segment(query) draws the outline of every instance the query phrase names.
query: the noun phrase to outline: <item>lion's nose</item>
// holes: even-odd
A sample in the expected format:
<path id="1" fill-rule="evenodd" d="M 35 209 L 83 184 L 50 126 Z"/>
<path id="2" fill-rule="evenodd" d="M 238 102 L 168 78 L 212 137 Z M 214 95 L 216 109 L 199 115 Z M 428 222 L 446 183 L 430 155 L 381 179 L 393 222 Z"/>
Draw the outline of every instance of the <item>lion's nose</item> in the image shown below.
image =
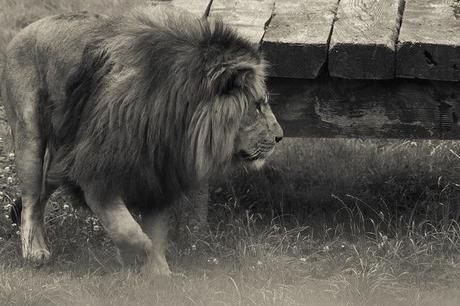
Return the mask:
<path id="1" fill-rule="evenodd" d="M 284 137 L 275 137 L 275 139 L 276 143 L 280 142 L 283 138 Z"/>

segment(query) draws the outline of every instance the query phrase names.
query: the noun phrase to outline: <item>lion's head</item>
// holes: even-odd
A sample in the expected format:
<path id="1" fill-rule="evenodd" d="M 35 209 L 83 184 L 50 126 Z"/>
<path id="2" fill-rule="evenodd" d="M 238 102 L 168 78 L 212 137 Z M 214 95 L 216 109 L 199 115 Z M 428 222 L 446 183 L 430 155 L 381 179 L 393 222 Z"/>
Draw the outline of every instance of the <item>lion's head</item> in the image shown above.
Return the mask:
<path id="1" fill-rule="evenodd" d="M 234 35 L 232 44 L 238 43 L 238 50 L 233 50 L 230 43 L 226 49 L 221 49 L 221 59 L 212 65 L 219 72 L 209 71 L 213 79 L 218 79 L 218 84 L 212 83 L 210 87 L 219 88 L 211 99 L 210 103 L 220 105 L 221 109 L 212 114 L 217 122 L 221 122 L 220 129 L 229 132 L 227 136 L 232 142 L 232 148 L 233 160 L 240 161 L 258 168 L 273 151 L 276 143 L 282 139 L 283 131 L 276 119 L 269 104 L 269 97 L 265 83 L 265 73 L 266 65 L 261 54 L 254 49 L 249 43 Z M 234 110 L 229 113 L 236 116 L 232 131 L 226 123 L 222 122 L 220 114 L 234 107 L 240 112 Z"/>
<path id="2" fill-rule="evenodd" d="M 274 115 L 269 104 L 269 97 L 266 95 L 250 102 L 248 109 L 241 122 L 240 127 L 235 139 L 234 152 L 237 158 L 257 168 L 263 165 L 265 158 L 273 153 L 275 146 L 283 137 L 283 132 Z"/>

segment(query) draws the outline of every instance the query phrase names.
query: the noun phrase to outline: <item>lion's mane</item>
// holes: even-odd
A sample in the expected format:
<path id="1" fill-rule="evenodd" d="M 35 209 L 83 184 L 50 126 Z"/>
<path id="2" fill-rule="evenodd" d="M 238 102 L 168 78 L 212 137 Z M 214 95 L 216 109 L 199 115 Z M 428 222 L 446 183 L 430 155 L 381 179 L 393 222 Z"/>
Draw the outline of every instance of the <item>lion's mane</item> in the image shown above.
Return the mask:
<path id="1" fill-rule="evenodd" d="M 153 14 L 149 11 L 132 13 L 127 16 L 108 19 L 92 33 L 83 55 L 81 63 L 70 76 L 66 84 L 66 100 L 55 104 L 50 121 L 55 159 L 48 176 L 66 180 L 81 186 L 88 183 L 97 184 L 101 194 L 120 193 L 128 202 L 158 206 L 165 205 L 178 196 L 211 175 L 224 169 L 232 157 L 233 143 L 241 121 L 248 107 L 248 101 L 264 90 L 264 61 L 254 47 L 221 22 L 217 21 L 210 22 L 183 12 L 164 10 Z"/>

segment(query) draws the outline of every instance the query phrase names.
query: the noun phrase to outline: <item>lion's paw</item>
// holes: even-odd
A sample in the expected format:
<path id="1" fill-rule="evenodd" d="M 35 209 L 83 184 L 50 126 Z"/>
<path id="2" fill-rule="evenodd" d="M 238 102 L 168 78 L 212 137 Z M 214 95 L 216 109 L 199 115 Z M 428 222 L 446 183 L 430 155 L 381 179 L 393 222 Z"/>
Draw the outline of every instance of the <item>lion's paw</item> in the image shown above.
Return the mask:
<path id="1" fill-rule="evenodd" d="M 170 267 L 166 264 L 162 264 L 155 262 L 150 262 L 144 266 L 141 272 L 145 275 L 158 276 L 170 277 L 174 276 L 174 275 L 169 268 Z"/>
<path id="2" fill-rule="evenodd" d="M 23 257 L 34 265 L 37 266 L 41 266 L 49 261 L 51 255 L 48 249 L 44 248 L 37 248 L 24 253 Z"/>

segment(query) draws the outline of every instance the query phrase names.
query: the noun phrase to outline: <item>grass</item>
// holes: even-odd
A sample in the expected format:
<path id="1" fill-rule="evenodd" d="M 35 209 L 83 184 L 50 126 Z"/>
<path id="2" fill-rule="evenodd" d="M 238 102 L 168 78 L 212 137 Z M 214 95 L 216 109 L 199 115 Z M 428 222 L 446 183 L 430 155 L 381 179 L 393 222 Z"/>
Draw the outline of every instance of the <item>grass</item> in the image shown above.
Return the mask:
<path id="1" fill-rule="evenodd" d="M 4 124 L 0 121 L 0 296 L 0 304 L 33 305 L 143 305 L 147 304 L 164 305 L 386 305 L 456 305 L 460 297 L 460 227 L 459 221 L 460 176 L 460 144 L 450 141 L 407 141 L 324 139 L 289 139 L 284 141 L 266 168 L 258 173 L 247 173 L 240 168 L 232 177 L 217 181 L 212 189 L 208 230 L 200 236 L 191 236 L 184 244 L 171 243 L 168 255 L 172 268 L 178 275 L 170 279 L 159 278 L 146 274 L 123 270 L 116 261 L 116 250 L 101 228 L 97 220 L 86 210 L 73 208 L 65 194 L 59 193 L 50 200 L 46 221 L 48 241 L 54 257 L 52 264 L 38 269 L 25 264 L 20 256 L 20 244 L 16 226 L 6 217 L 7 211 L 18 191 L 13 156 Z M 126 1 L 0 0 L 0 53 L 4 52 L 6 44 L 19 29 L 42 16 L 70 10 L 89 10 L 107 14 L 120 12 L 140 1 Z"/>

